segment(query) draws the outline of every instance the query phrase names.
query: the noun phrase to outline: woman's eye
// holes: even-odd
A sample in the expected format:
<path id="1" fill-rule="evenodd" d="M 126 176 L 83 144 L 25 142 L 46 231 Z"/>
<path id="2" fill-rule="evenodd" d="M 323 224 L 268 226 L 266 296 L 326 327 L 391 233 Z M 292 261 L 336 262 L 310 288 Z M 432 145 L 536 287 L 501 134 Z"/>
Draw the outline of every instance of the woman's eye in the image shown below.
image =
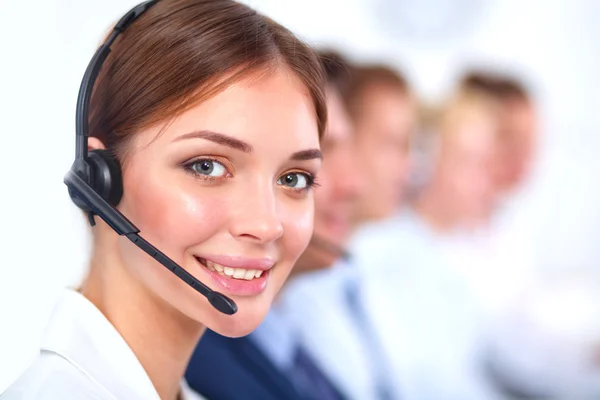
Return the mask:
<path id="1" fill-rule="evenodd" d="M 208 159 L 204 159 L 193 162 L 190 166 L 191 169 L 198 174 L 213 177 L 219 177 L 227 175 L 227 169 L 219 162 L 214 160 Z"/>
<path id="2" fill-rule="evenodd" d="M 297 190 L 308 189 L 311 185 L 312 179 L 309 175 L 302 173 L 289 173 L 284 175 L 279 179 L 277 183 Z"/>

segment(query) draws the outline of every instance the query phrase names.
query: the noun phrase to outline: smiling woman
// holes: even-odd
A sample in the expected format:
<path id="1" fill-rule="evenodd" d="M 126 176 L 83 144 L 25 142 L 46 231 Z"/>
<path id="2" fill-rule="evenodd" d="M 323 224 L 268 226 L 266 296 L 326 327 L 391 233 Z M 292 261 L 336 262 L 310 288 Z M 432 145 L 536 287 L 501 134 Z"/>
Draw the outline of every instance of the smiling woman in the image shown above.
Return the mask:
<path id="1" fill-rule="evenodd" d="M 234 315 L 226 315 L 213 308 L 208 301 L 99 218 L 93 229 L 94 239 L 88 276 L 77 291 L 67 290 L 53 316 L 38 360 L 4 395 L 6 399 L 19 398 L 77 398 L 175 399 L 184 395 L 180 382 L 190 355 L 206 327 L 227 336 L 245 336 L 261 322 L 292 267 L 310 240 L 313 226 L 313 188 L 321 162 L 320 139 L 326 122 L 322 72 L 314 52 L 281 26 L 241 4 L 226 0 L 162 0 L 155 2 L 126 29 L 116 26 L 117 37 L 98 75 L 90 103 L 88 151 L 107 155 L 122 175 L 122 196 L 111 197 L 113 205 L 141 231 L 144 237 L 197 280 L 233 299 L 239 309 Z"/>

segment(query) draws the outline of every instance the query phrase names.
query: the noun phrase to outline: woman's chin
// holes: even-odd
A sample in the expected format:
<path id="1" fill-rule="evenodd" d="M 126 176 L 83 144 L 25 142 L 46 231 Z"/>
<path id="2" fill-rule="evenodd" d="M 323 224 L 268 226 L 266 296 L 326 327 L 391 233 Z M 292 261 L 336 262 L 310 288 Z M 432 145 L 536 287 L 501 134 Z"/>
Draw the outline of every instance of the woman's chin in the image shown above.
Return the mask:
<path id="1" fill-rule="evenodd" d="M 231 316 L 223 314 L 220 314 L 211 321 L 207 321 L 206 326 L 209 329 L 223 336 L 234 338 L 242 337 L 247 335 L 254 331 L 262 322 L 266 316 L 268 308 L 255 305 L 253 307 L 249 305 L 245 305 L 238 302 L 238 312 Z"/>

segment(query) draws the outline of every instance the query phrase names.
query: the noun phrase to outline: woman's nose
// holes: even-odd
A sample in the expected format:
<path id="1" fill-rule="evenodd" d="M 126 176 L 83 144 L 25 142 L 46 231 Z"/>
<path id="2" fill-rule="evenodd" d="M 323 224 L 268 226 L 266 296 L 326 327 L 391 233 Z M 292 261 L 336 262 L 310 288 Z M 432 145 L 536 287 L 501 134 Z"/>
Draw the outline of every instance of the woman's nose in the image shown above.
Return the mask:
<path id="1" fill-rule="evenodd" d="M 258 243 L 267 243 L 272 242 L 280 238 L 283 233 L 283 225 L 277 209 L 276 194 L 276 188 L 263 188 L 258 191 L 254 191 L 250 194 L 240 196 L 240 200 L 235 206 L 236 211 L 230 224 L 230 232 L 234 237 L 254 241 Z"/>

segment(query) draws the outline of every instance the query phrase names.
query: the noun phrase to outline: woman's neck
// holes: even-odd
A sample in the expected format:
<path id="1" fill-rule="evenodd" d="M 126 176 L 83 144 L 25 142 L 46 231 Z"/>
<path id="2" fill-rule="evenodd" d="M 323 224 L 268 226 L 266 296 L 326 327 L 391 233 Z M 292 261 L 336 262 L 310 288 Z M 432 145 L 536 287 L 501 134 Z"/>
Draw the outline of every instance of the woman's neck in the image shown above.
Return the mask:
<path id="1" fill-rule="evenodd" d="M 127 272 L 118 256 L 109 252 L 97 252 L 92 258 L 89 275 L 82 289 L 82 294 L 92 302 L 107 318 L 115 327 L 132 350 L 145 370 L 162 400 L 175 400 L 179 398 L 181 381 L 192 353 L 200 337 L 204 331 L 204 327 L 197 322 L 187 317 L 150 291 L 138 280 Z"/>

